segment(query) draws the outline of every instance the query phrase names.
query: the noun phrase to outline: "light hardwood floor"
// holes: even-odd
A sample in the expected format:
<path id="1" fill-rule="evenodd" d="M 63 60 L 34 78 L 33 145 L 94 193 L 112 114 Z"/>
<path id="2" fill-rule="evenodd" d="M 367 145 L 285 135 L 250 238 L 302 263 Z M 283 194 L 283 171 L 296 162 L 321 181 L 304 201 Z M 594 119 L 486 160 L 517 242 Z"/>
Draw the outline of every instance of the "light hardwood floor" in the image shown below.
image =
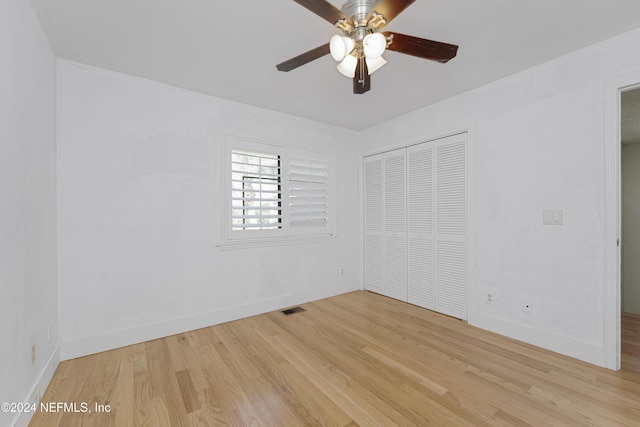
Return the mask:
<path id="1" fill-rule="evenodd" d="M 274 312 L 60 363 L 43 402 L 86 402 L 91 410 L 95 404 L 111 405 L 109 413 L 36 413 L 31 426 L 280 426 L 568 426 L 640 426 L 640 373 L 624 370 L 616 373 L 484 331 L 448 317 L 371 293 L 360 291 L 301 305 L 308 311 L 287 316 Z"/>
<path id="2" fill-rule="evenodd" d="M 622 369 L 640 373 L 640 315 L 629 313 L 622 313 L 621 330 L 621 348 L 622 352 L 621 363 Z"/>

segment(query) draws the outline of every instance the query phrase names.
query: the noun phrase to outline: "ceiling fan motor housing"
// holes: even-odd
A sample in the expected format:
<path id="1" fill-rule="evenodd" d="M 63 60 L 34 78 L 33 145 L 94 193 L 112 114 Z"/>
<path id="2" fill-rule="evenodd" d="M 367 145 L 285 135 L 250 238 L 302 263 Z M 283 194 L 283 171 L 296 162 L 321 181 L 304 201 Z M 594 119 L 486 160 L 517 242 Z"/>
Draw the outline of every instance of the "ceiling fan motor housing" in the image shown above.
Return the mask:
<path id="1" fill-rule="evenodd" d="M 342 12 L 349 17 L 355 22 L 358 22 L 366 18 L 370 12 L 374 9 L 377 4 L 380 3 L 380 0 L 348 0 L 342 7 Z"/>

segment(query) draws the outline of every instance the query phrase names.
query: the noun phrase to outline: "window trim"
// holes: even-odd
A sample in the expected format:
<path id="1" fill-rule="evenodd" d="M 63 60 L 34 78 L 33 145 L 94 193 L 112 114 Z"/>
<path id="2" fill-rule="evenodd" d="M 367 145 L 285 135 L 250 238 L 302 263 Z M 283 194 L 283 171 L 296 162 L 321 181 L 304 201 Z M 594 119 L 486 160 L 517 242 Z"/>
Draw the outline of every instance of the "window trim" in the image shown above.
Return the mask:
<path id="1" fill-rule="evenodd" d="M 336 197 L 336 187 L 333 175 L 335 168 L 335 155 L 333 150 L 329 149 L 325 150 L 270 142 L 231 134 L 224 134 L 224 148 L 220 161 L 221 166 L 217 175 L 222 189 L 220 193 L 224 199 L 220 205 L 220 227 L 218 247 L 224 249 L 271 246 L 318 242 L 324 241 L 328 238 L 335 237 Z M 282 227 L 277 229 L 249 230 L 233 230 L 232 221 L 231 152 L 235 150 L 271 154 L 280 156 L 281 168 L 281 181 Z M 291 158 L 305 158 L 311 160 L 320 160 L 326 162 L 328 166 L 328 185 L 327 194 L 328 206 L 327 225 L 323 227 L 292 227 L 290 222 L 289 201 L 289 163 Z"/>

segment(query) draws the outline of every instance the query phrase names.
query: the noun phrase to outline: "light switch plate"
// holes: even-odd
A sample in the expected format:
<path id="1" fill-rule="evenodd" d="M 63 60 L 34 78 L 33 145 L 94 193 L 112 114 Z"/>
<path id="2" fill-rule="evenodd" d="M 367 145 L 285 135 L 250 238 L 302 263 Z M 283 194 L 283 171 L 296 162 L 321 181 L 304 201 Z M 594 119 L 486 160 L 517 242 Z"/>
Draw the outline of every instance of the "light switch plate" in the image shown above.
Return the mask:
<path id="1" fill-rule="evenodd" d="M 563 210 L 559 209 L 555 209 L 553 210 L 543 210 L 543 225 L 563 225 Z"/>

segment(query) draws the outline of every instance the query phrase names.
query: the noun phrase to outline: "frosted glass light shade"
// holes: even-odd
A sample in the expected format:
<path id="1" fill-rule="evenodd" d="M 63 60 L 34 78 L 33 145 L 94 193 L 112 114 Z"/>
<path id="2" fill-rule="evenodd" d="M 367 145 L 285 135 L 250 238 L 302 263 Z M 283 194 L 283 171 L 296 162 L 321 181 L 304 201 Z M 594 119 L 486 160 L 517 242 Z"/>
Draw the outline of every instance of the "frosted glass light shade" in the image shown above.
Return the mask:
<path id="1" fill-rule="evenodd" d="M 357 60 L 355 56 L 351 55 L 347 55 L 337 67 L 338 71 L 346 77 L 351 78 L 355 77 L 355 72 L 357 64 Z"/>
<path id="2" fill-rule="evenodd" d="M 377 57 L 379 58 L 373 59 L 365 58 L 367 64 L 368 74 L 370 75 L 377 70 L 387 63 L 387 61 L 381 56 Z"/>
<path id="3" fill-rule="evenodd" d="M 386 44 L 387 40 L 383 33 L 373 33 L 366 36 L 363 41 L 363 47 L 365 56 L 370 59 L 375 59 L 381 56 L 384 52 L 386 48 Z"/>
<path id="4" fill-rule="evenodd" d="M 330 44 L 330 52 L 332 57 L 337 61 L 341 61 L 353 50 L 354 46 L 354 42 L 351 38 L 342 36 L 336 34 L 331 37 Z"/>

